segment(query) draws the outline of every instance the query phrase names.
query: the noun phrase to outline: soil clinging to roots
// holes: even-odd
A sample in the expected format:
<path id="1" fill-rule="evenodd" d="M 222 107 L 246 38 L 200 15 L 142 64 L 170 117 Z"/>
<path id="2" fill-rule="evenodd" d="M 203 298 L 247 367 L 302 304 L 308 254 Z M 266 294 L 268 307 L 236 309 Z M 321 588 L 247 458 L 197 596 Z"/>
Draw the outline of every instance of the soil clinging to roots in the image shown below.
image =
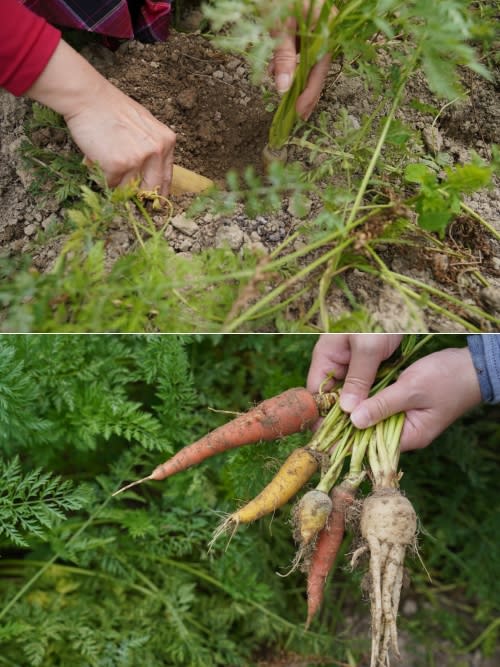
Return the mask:
<path id="1" fill-rule="evenodd" d="M 372 651 L 370 667 L 390 667 L 390 650 L 399 658 L 397 630 L 396 623 L 403 577 L 404 561 L 406 549 L 415 545 L 417 526 L 416 514 L 411 502 L 396 489 L 379 488 L 364 501 L 360 522 L 360 529 L 364 544 L 354 552 L 351 563 L 355 566 L 360 556 L 369 551 L 369 586 L 372 622 Z"/>

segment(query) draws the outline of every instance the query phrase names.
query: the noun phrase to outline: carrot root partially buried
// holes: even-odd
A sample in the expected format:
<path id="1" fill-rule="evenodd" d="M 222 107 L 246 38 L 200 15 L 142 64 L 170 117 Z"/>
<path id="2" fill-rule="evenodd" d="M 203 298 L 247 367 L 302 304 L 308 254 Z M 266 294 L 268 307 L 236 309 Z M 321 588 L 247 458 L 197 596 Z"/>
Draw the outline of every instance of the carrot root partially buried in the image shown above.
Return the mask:
<path id="1" fill-rule="evenodd" d="M 306 623 L 306 630 L 322 603 L 326 580 L 335 560 L 344 536 L 346 511 L 354 502 L 356 490 L 349 482 L 345 481 L 331 491 L 332 509 L 327 524 L 319 534 L 311 559 L 308 573 L 307 588 L 307 601 L 308 613 Z"/>
<path id="2" fill-rule="evenodd" d="M 142 482 L 149 480 L 162 480 L 201 462 L 210 457 L 238 447 L 262 441 L 269 441 L 310 428 L 322 414 L 334 404 L 336 397 L 335 393 L 314 395 L 304 388 L 292 388 L 276 396 L 265 400 L 252 409 L 210 432 L 202 438 L 182 449 L 164 463 L 155 468 L 149 476 L 128 485 L 116 491 L 113 495 Z"/>

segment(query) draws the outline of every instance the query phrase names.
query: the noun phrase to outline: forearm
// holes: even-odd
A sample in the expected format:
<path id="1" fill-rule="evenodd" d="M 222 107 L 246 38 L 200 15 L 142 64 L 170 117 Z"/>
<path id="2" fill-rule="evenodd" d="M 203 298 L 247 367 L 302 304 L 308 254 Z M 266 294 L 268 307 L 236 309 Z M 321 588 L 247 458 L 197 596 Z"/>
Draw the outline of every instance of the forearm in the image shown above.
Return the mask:
<path id="1" fill-rule="evenodd" d="M 483 401 L 487 403 L 500 403 L 500 335 L 496 334 L 485 334 L 481 335 L 472 335 L 468 337 L 468 346 L 477 375 Z"/>
<path id="2" fill-rule="evenodd" d="M 65 42 L 61 40 L 42 73 L 25 94 L 31 98 L 51 108 L 62 115 L 68 120 L 78 111 L 90 101 L 95 100 L 105 87 L 110 85 L 105 78 L 101 75 L 81 56 Z"/>

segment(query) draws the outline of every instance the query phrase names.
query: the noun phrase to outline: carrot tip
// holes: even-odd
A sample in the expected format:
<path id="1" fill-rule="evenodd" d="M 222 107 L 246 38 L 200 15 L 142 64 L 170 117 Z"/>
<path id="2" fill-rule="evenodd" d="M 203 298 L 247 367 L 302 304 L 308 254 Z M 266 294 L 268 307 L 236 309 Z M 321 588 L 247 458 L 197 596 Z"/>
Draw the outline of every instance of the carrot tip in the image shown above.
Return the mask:
<path id="1" fill-rule="evenodd" d="M 152 477 L 151 475 L 146 477 L 139 480 L 137 480 L 123 487 L 112 493 L 112 496 L 115 496 L 124 491 L 130 488 L 153 478 Z"/>

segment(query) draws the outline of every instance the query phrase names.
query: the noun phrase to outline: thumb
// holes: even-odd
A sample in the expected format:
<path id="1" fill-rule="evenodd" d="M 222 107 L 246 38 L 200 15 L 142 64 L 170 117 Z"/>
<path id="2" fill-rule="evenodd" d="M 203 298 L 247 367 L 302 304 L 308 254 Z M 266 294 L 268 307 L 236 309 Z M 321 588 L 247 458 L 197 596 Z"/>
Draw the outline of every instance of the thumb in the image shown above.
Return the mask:
<path id="1" fill-rule="evenodd" d="M 361 429 L 367 428 L 399 412 L 405 412 L 411 408 L 409 398 L 409 393 L 400 382 L 396 382 L 373 396 L 363 401 L 355 408 L 351 414 L 351 420 L 355 427 Z"/>
<path id="2" fill-rule="evenodd" d="M 352 356 L 342 389 L 340 397 L 340 406 L 344 411 L 352 413 L 363 400 L 367 398 L 371 387 L 375 379 L 380 361 L 375 355 L 368 355 L 362 350 L 353 350 Z"/>
<path id="3" fill-rule="evenodd" d="M 297 54 L 295 32 L 295 19 L 289 18 L 284 24 L 284 29 L 282 33 L 282 40 L 276 48 L 274 52 L 272 67 L 274 74 L 275 82 L 278 93 L 283 94 L 288 91 L 291 85 L 297 62 Z"/>

